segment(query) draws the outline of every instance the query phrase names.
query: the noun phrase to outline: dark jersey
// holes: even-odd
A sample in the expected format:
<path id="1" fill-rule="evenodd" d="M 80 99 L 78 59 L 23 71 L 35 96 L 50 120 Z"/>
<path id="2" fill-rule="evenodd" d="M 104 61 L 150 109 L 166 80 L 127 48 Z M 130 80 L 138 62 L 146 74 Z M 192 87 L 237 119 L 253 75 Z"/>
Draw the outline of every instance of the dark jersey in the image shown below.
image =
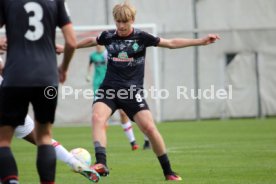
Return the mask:
<path id="1" fill-rule="evenodd" d="M 114 88 L 128 88 L 132 85 L 134 85 L 138 88 L 143 88 L 144 74 L 145 60 L 146 52 L 146 48 L 150 46 L 157 46 L 160 40 L 161 39 L 138 29 L 134 29 L 130 35 L 126 37 L 121 37 L 117 35 L 116 30 L 110 30 L 102 32 L 100 36 L 96 39 L 99 45 L 105 45 L 108 52 L 108 62 L 106 75 L 102 85 L 107 86 Z"/>
<path id="2" fill-rule="evenodd" d="M 49 85 L 58 86 L 58 79 L 57 62 L 55 50 L 55 35 L 56 27 L 62 27 L 71 22 L 65 8 L 64 0 L 0 0 L 0 25 L 5 25 L 8 43 L 6 64 L 4 69 L 3 78 L 4 76 L 3 86 L 47 86 Z"/>

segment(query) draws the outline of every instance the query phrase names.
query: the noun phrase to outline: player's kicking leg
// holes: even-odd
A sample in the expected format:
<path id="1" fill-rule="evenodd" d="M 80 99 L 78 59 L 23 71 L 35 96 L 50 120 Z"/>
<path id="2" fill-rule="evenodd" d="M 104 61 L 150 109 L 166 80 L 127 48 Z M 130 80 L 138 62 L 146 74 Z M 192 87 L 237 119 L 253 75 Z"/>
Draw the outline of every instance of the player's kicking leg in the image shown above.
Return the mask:
<path id="1" fill-rule="evenodd" d="M 102 102 L 97 102 L 93 104 L 92 113 L 92 132 L 94 144 L 96 163 L 91 167 L 94 169 L 102 176 L 106 176 L 109 175 L 109 170 L 107 166 L 106 151 L 107 142 L 106 127 L 106 123 L 108 119 L 111 115 L 112 113 L 112 109 L 104 103 Z M 109 102 L 112 103 L 112 101 Z"/>
<path id="2" fill-rule="evenodd" d="M 82 163 L 78 160 L 66 149 L 58 142 L 56 140 L 52 139 L 52 144 L 54 147 L 56 151 L 58 161 L 59 160 L 60 160 L 65 163 L 70 167 L 72 168 L 72 170 L 78 173 L 79 173 L 91 181 L 96 182 L 98 182 L 100 178 L 99 174 L 93 169 L 92 169 L 88 166 Z"/>
<path id="3" fill-rule="evenodd" d="M 76 172 L 79 173 L 84 176 L 91 181 L 96 182 L 98 182 L 100 178 L 99 174 L 94 170 L 83 164 L 78 160 L 66 149 L 58 142 L 56 140 L 52 139 L 52 145 L 54 146 L 56 153 L 57 159 L 60 160 L 65 163 Z M 24 139 L 33 144 L 37 144 L 35 142 L 34 130 L 33 132 L 34 126 L 34 122 L 31 117 L 28 114 L 25 119 L 25 124 L 21 126 L 18 126 L 15 130 L 15 136 L 18 138 Z"/>

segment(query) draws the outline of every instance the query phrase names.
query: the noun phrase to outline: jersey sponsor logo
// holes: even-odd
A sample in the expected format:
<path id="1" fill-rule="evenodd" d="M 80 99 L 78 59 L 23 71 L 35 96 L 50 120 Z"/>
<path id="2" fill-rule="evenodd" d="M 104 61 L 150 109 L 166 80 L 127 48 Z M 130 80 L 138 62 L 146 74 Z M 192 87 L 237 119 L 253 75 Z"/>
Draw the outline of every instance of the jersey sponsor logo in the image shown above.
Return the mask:
<path id="1" fill-rule="evenodd" d="M 120 62 L 132 62 L 135 60 L 132 58 L 121 59 L 119 58 L 113 57 L 113 61 Z"/>
<path id="2" fill-rule="evenodd" d="M 119 57 L 113 57 L 113 61 L 122 62 L 133 62 L 134 60 L 134 58 L 129 58 L 127 52 L 123 51 L 119 53 L 118 56 Z"/>

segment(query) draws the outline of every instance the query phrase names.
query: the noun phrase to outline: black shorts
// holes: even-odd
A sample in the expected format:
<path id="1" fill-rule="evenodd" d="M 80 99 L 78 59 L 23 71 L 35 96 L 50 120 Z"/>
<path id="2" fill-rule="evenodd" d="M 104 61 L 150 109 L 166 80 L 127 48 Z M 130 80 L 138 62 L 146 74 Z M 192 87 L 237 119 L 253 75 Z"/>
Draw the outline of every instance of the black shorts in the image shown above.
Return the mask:
<path id="1" fill-rule="evenodd" d="M 131 89 L 133 90 L 127 89 L 118 89 L 110 88 L 105 86 L 101 86 L 97 92 L 94 101 L 93 105 L 94 104 L 98 102 L 102 102 L 106 104 L 107 106 L 111 108 L 112 112 L 112 114 L 118 109 L 122 109 L 132 121 L 134 121 L 133 117 L 134 117 L 136 113 L 142 110 L 149 110 L 148 104 L 144 98 L 143 91 L 144 90 L 140 88 L 138 89 Z"/>
<path id="2" fill-rule="evenodd" d="M 19 125 L 24 125 L 25 118 L 28 112 L 29 102 L 33 105 L 34 114 L 35 118 L 38 122 L 43 124 L 48 122 L 52 123 L 54 122 L 56 106 L 57 106 L 57 95 L 53 96 L 47 96 L 45 89 L 48 87 L 0 87 L 0 125 L 9 125 L 15 127 Z M 52 93 L 57 92 L 57 87 L 54 87 Z"/>

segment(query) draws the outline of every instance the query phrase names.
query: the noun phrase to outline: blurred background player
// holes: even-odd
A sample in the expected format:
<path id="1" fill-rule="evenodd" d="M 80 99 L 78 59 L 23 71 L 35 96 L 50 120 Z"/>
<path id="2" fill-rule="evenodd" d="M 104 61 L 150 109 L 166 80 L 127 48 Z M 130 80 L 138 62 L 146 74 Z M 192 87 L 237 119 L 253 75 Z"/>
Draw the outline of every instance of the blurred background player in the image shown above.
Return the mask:
<path id="1" fill-rule="evenodd" d="M 55 149 L 56 153 L 57 159 L 60 160 L 65 163 L 69 166 L 76 172 L 81 174 L 91 181 L 95 182 L 99 181 L 99 177 L 98 173 L 94 170 L 85 165 L 78 160 L 65 148 L 58 142 L 56 140 L 52 139 L 52 144 Z M 35 145 L 36 145 L 35 138 L 34 126 L 34 122 L 32 118 L 28 115 L 27 115 L 25 119 L 24 124 L 16 127 L 15 129 L 14 136 L 18 138 L 23 139 Z M 0 48 L 0 86 L 1 84 L 3 79 L 1 75 L 4 67 L 4 63 L 2 57 L 1 57 L 4 53 Z"/>

